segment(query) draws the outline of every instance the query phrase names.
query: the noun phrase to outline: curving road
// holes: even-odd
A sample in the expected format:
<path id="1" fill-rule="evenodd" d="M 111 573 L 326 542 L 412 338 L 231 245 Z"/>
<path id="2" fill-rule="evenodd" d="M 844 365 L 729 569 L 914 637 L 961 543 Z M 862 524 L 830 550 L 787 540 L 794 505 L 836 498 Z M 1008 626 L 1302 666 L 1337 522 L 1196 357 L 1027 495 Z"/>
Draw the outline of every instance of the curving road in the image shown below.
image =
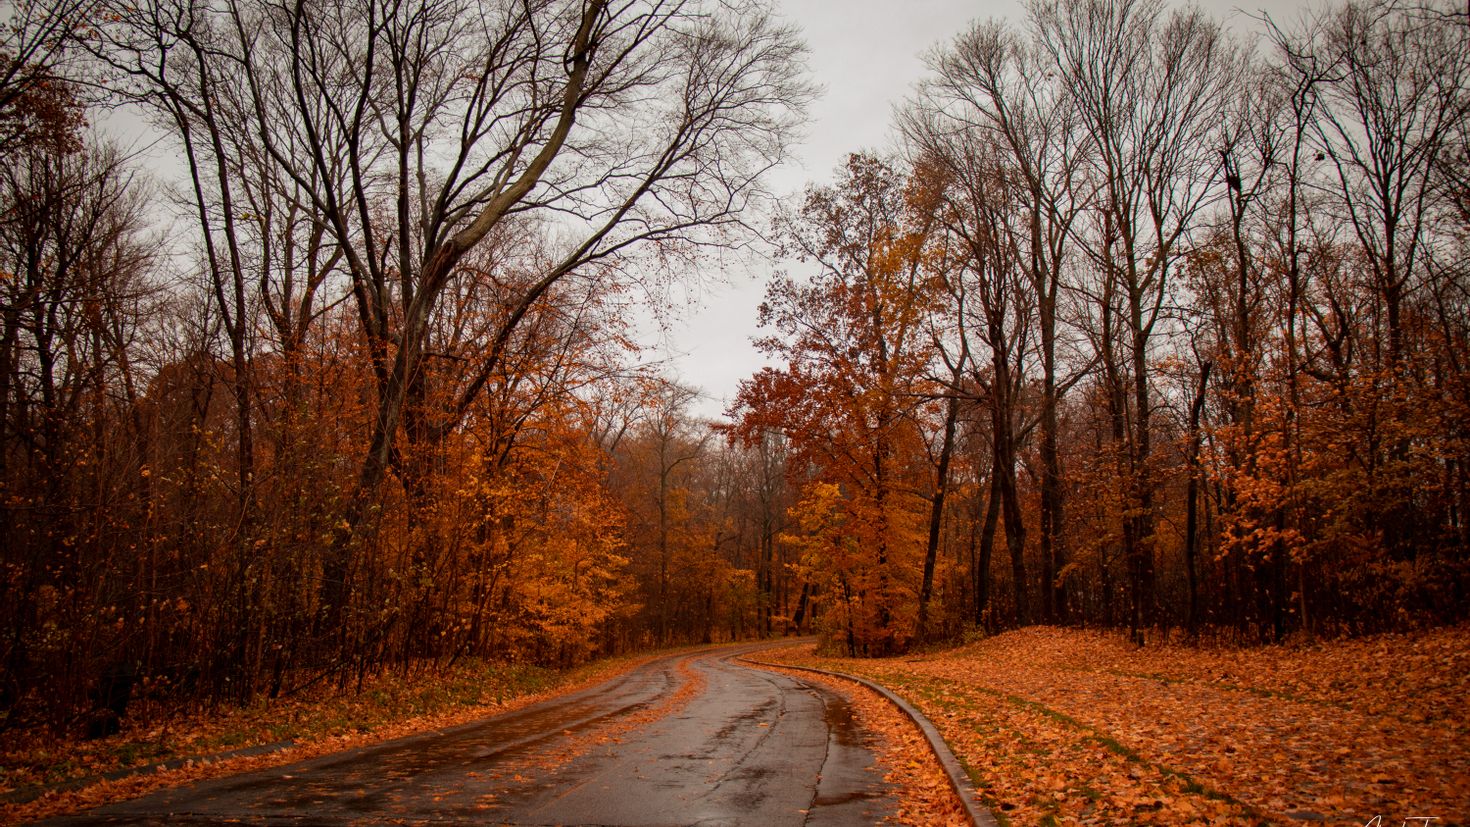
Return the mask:
<path id="1" fill-rule="evenodd" d="M 743 666 L 729 659 L 754 646 L 663 658 L 590 689 L 479 722 L 294 764 L 168 790 L 49 823 L 60 824 L 161 824 L 199 823 L 316 824 L 455 823 L 535 825 L 848 825 L 877 823 L 897 809 L 867 746 L 871 736 L 857 725 L 846 702 L 820 685 Z"/>

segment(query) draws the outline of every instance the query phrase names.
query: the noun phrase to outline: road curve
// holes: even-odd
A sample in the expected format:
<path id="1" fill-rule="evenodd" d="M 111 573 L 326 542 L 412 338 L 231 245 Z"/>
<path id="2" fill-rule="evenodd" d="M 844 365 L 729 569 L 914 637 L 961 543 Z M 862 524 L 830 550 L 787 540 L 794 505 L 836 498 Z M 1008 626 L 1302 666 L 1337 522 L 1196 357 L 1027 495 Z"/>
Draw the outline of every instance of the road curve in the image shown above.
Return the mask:
<path id="1" fill-rule="evenodd" d="M 46 823 L 152 825 L 226 822 L 294 825 L 303 824 L 458 823 L 533 825 L 872 825 L 897 811 L 892 792 L 875 769 L 869 734 L 857 724 L 846 701 L 821 685 L 744 666 L 729 659 L 756 647 L 727 648 L 659 659 L 595 687 L 475 723 L 265 770 L 176 788 Z"/>

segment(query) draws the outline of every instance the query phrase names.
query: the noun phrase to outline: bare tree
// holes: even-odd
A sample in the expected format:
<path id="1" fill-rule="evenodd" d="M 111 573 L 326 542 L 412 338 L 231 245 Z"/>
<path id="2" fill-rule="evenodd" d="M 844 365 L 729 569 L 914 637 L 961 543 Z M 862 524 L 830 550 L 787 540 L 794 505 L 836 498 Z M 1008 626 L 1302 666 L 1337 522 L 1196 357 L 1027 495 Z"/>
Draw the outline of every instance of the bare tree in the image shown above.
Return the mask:
<path id="1" fill-rule="evenodd" d="M 1022 625 L 1032 619 L 1028 597 L 1031 590 L 1025 566 L 1026 532 L 1017 477 L 1018 455 L 1024 434 L 1023 404 L 1028 346 L 1033 327 L 1034 311 L 1022 282 L 1017 235 L 1010 232 L 1016 186 L 981 137 L 962 153 L 950 156 L 945 164 L 956 172 L 947 183 L 938 222 L 954 239 L 958 249 L 951 272 L 945 273 L 953 335 L 939 339 L 948 368 L 965 379 L 951 390 L 958 395 L 965 387 L 989 413 L 992 457 L 993 493 L 998 498 L 1011 565 L 1012 595 L 1015 617 Z M 977 625 L 989 607 L 977 604 Z"/>
<path id="2" fill-rule="evenodd" d="M 1239 64 L 1237 53 L 1214 22 L 1197 9 L 1166 12 L 1158 0 L 1092 0 L 1082 3 L 1037 2 L 1032 8 L 1036 29 L 1052 70 L 1062 78 L 1091 147 L 1092 176 L 1098 189 L 1091 252 L 1102 276 L 1100 331 L 1104 368 L 1110 380 L 1113 427 L 1131 497 L 1122 532 L 1129 571 L 1132 632 L 1152 622 L 1156 470 L 1153 466 L 1152 417 L 1154 403 L 1149 380 L 1151 350 L 1171 278 L 1202 209 L 1216 193 L 1222 108 L 1228 103 Z M 1114 316 L 1126 339 L 1116 343 L 1112 333 Z"/>
<path id="3" fill-rule="evenodd" d="M 1322 28 L 1323 42 L 1313 45 L 1335 69 L 1327 82 L 1313 86 L 1320 100 L 1313 123 L 1316 140 L 1332 166 L 1344 217 L 1364 253 L 1384 305 L 1388 352 L 1386 360 L 1397 372 L 1405 356 L 1403 312 L 1412 292 L 1425 282 L 1425 260 L 1431 253 L 1430 225 L 1436 218 L 1442 194 L 1434 171 L 1470 113 L 1464 78 L 1470 70 L 1470 44 L 1464 26 L 1421 23 L 1397 11 L 1392 4 L 1351 2 L 1331 12 L 1332 22 Z"/>
<path id="4" fill-rule="evenodd" d="M 1075 224 L 1087 201 L 1082 172 L 1089 148 L 1078 126 L 1074 102 L 1035 42 L 995 21 L 975 25 L 929 59 L 932 75 L 900 122 L 905 137 L 927 163 L 938 164 L 955 178 L 978 173 L 973 155 L 986 152 L 1012 181 L 1009 205 L 1015 214 L 1003 224 L 1030 295 L 1024 301 L 1035 308 L 1035 344 L 1041 373 L 1040 452 L 1042 462 L 1040 520 L 1042 616 L 1050 621 L 1066 612 L 1062 570 L 1066 564 L 1063 482 L 1057 442 L 1057 411 L 1062 394 L 1076 378 L 1059 377 L 1059 310 Z"/>
<path id="5" fill-rule="evenodd" d="M 579 269 L 607 282 L 634 277 L 633 256 L 651 250 L 664 262 L 688 261 L 706 244 L 729 243 L 741 237 L 744 213 L 759 195 L 762 172 L 781 160 L 787 139 L 811 91 L 802 78 L 802 46 L 760 4 L 659 0 L 618 3 L 595 0 L 475 3 L 468 0 L 378 1 L 363 4 L 274 0 L 163 0 L 119 8 L 108 59 L 134 79 L 136 95 L 158 102 L 199 167 L 210 167 L 212 188 L 195 187 L 202 224 L 218 223 L 225 242 L 213 268 L 239 272 L 240 205 L 228 173 L 244 132 L 297 202 L 325 226 L 328 249 L 347 276 L 376 381 L 376 417 L 325 577 L 328 606 L 339 606 L 349 588 L 348 552 L 390 470 L 411 492 L 423 471 L 411 465 L 456 428 L 489 383 L 499 378 L 516 331 L 552 287 Z M 512 297 L 482 353 L 461 367 L 465 381 L 451 399 L 430 392 L 424 362 L 435 319 L 466 258 L 512 219 L 541 225 L 557 239 L 552 254 Z M 399 451 L 404 425 L 428 450 Z"/>

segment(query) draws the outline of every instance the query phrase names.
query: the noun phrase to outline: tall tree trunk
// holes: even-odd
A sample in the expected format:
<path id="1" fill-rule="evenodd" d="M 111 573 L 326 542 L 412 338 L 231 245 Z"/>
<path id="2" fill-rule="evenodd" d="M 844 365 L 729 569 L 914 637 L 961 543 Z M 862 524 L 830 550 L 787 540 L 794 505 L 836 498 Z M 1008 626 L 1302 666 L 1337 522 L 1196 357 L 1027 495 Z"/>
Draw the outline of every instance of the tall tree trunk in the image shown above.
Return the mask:
<path id="1" fill-rule="evenodd" d="M 1124 533 L 1129 545 L 1130 570 L 1133 594 L 1130 626 L 1133 639 L 1141 645 L 1143 638 L 1142 628 L 1155 623 L 1154 600 L 1154 489 L 1151 450 L 1151 406 L 1148 377 L 1147 353 L 1149 334 L 1144 318 L 1142 289 L 1130 284 L 1128 316 L 1131 338 L 1133 425 L 1130 448 L 1129 470 L 1133 492 L 1132 517 L 1127 520 L 1131 529 Z"/>
<path id="2" fill-rule="evenodd" d="M 1042 312 L 1041 331 L 1043 374 L 1042 405 L 1040 420 L 1040 451 L 1042 466 L 1040 493 L 1039 537 L 1043 568 L 1041 578 L 1044 618 L 1048 623 L 1066 619 L 1066 593 L 1064 578 L 1066 559 L 1064 527 L 1064 505 L 1058 434 L 1058 393 L 1056 385 L 1054 309 Z"/>
<path id="3" fill-rule="evenodd" d="M 1189 429 L 1189 444 L 1187 460 L 1188 476 L 1186 499 L 1186 518 L 1185 557 L 1188 588 L 1187 627 L 1192 635 L 1197 631 L 1199 619 L 1197 562 L 1199 545 L 1198 534 L 1198 507 L 1201 470 L 1199 458 L 1201 447 L 1201 420 L 1212 363 L 1206 360 L 1202 367 L 1196 395 L 1190 410 Z"/>
<path id="4" fill-rule="evenodd" d="M 922 641 L 928 633 L 928 611 L 931 598 L 946 496 L 948 488 L 949 473 L 959 408 L 957 395 L 951 394 L 947 400 L 942 446 L 936 469 L 936 483 L 931 505 L 927 543 L 919 601 L 917 636 Z"/>
<path id="5" fill-rule="evenodd" d="M 1028 592 L 1025 567 L 1025 533 L 1016 475 L 1016 437 L 1013 423 L 1018 388 L 1013 382 L 1013 375 L 1019 375 L 1019 367 L 1013 374 L 1003 330 L 995 320 L 989 325 L 992 356 L 993 383 L 990 396 L 991 402 L 993 473 L 996 477 L 1008 552 L 1011 564 L 1013 602 L 1016 622 L 1023 626 L 1031 621 L 1027 596 Z M 999 319 L 996 312 L 991 318 Z"/>
<path id="6" fill-rule="evenodd" d="M 976 599 L 974 620 L 976 625 L 986 631 L 993 631 L 995 627 L 993 614 L 990 610 L 992 581 L 991 570 L 995 536 L 1000 512 L 1000 486 L 998 477 L 992 472 L 990 491 L 988 495 L 985 515 L 980 534 L 980 545 L 979 554 L 972 574 L 974 582 Z"/>

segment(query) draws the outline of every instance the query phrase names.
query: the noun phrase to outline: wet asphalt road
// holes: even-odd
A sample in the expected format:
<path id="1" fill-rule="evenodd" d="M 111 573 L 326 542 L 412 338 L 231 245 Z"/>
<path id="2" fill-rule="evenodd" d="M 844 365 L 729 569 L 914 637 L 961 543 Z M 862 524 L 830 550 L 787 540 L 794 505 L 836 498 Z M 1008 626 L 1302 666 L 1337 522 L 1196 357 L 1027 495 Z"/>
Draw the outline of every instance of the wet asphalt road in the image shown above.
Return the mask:
<path id="1" fill-rule="evenodd" d="M 487 720 L 267 770 L 179 787 L 47 824 L 212 824 L 226 822 L 287 825 L 403 823 L 553 825 L 854 825 L 877 823 L 896 809 L 867 746 L 871 736 L 856 725 L 846 702 L 821 686 L 746 667 L 729 660 L 741 650 L 724 649 L 658 660 L 599 686 Z"/>

